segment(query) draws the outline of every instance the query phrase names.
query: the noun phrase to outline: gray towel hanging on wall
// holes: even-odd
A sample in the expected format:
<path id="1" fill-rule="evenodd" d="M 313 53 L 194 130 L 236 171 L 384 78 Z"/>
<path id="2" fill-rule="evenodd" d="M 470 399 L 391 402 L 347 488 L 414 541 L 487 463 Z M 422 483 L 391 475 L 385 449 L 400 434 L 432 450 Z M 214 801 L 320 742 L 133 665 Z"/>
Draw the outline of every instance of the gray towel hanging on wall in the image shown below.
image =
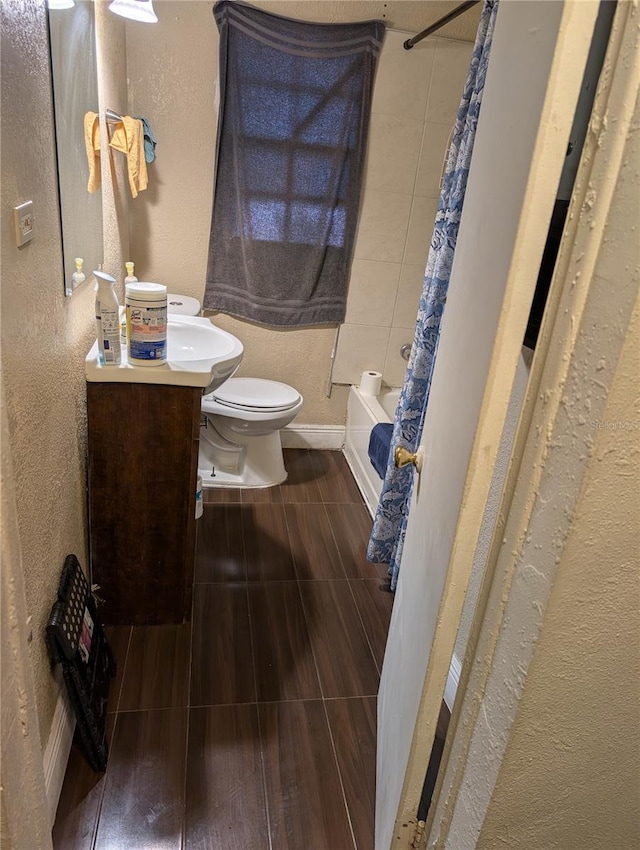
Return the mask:
<path id="1" fill-rule="evenodd" d="M 213 8 L 220 35 L 220 107 L 217 144 L 217 167 L 204 306 L 264 324 L 289 327 L 342 322 L 357 223 L 374 77 L 385 29 L 382 21 L 341 24 L 317 24 L 276 16 L 247 6 L 223 0 Z"/>

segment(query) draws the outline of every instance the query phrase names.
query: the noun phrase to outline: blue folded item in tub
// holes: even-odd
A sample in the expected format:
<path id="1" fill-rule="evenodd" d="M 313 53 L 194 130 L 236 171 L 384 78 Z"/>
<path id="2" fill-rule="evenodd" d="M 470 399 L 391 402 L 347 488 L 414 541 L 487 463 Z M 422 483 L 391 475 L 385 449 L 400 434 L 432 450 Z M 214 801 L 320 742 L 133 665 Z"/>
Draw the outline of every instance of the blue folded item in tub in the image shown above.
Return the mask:
<path id="1" fill-rule="evenodd" d="M 393 423 L 378 423 L 372 430 L 369 441 L 368 454 L 372 465 L 382 480 L 384 478 L 386 471 L 393 430 Z"/>

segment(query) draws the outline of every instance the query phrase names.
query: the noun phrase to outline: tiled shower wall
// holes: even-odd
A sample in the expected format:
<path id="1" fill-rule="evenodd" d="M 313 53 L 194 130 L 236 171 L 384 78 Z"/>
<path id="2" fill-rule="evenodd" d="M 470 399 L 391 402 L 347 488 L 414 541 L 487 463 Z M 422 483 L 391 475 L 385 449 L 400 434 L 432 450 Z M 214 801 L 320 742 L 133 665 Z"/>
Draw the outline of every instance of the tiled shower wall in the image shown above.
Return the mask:
<path id="1" fill-rule="evenodd" d="M 389 31 L 386 35 L 375 83 L 361 217 L 356 239 L 345 321 L 340 330 L 332 377 L 334 383 L 357 384 L 364 370 L 381 371 L 387 386 L 402 385 L 406 364 L 399 352 L 402 345 L 412 341 L 424 272 L 439 192 L 439 182 L 448 139 L 455 119 L 471 55 L 473 44 L 430 37 L 407 52 L 402 46 L 408 34 Z"/>

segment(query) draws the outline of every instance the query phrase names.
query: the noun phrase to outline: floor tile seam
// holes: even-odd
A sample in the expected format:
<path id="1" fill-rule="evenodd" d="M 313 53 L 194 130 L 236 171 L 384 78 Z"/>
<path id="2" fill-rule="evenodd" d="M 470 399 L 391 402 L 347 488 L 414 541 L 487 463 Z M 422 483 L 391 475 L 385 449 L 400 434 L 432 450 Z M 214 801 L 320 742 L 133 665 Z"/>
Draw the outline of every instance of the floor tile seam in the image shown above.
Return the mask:
<path id="1" fill-rule="evenodd" d="M 342 700 L 360 700 L 377 699 L 378 693 L 374 694 L 353 695 L 330 697 L 325 697 L 325 702 L 334 702 Z"/>
<path id="2" fill-rule="evenodd" d="M 273 705 L 289 703 L 314 702 L 318 703 L 322 701 L 322 697 L 304 697 L 285 699 L 259 700 L 247 702 L 223 703 L 213 703 L 193 705 L 189 706 L 189 710 L 195 710 L 225 708 L 245 706 L 254 706 L 259 707 L 265 705 Z M 375 697 L 377 695 L 364 695 L 363 697 L 359 696 L 347 697 L 332 697 L 327 699 L 354 699 Z"/>
<path id="3" fill-rule="evenodd" d="M 344 449 L 342 449 L 337 452 L 345 459 L 348 474 L 352 479 L 359 497 L 359 501 L 354 501 L 351 499 L 341 499 L 323 498 L 324 504 L 354 504 L 365 503 L 356 481 L 346 459 Z M 339 468 L 335 468 L 335 478 L 345 481 L 345 476 Z"/>
<path id="4" fill-rule="evenodd" d="M 204 499 L 203 502 L 203 509 L 206 509 L 218 507 L 226 505 L 240 505 L 242 501 L 238 500 L 213 500 L 213 501 Z"/>
<path id="5" fill-rule="evenodd" d="M 311 637 L 311 631 L 309 626 L 305 604 L 300 585 L 303 583 L 317 585 L 321 583 L 327 584 L 334 583 L 348 583 L 349 579 L 322 579 L 320 580 L 304 580 L 298 582 L 300 595 L 308 633 Z M 322 699 L 333 698 L 347 698 L 347 695 L 341 694 L 331 696 L 327 694 L 319 670 L 314 646 L 312 641 L 310 641 L 311 648 L 321 689 Z M 363 625 L 359 610 L 354 599 L 354 603 L 365 639 L 373 659 L 375 669 L 378 675 L 378 681 L 379 683 L 380 673 L 377 663 L 372 651 L 367 632 Z M 367 696 L 371 696 L 371 694 L 353 694 L 354 697 Z M 353 595 L 349 585 L 349 592 Z"/>
<path id="6" fill-rule="evenodd" d="M 91 841 L 89 850 L 95 850 L 101 817 L 108 774 L 108 764 L 105 772 L 101 790 L 99 803 L 96 814 L 95 821 L 93 828 Z M 114 724 L 113 736 L 115 737 L 115 726 Z"/>
<path id="7" fill-rule="evenodd" d="M 329 505 L 357 505 L 364 504 L 361 500 L 357 501 L 350 499 L 324 499 L 322 504 Z"/>
<path id="8" fill-rule="evenodd" d="M 345 579 L 348 578 L 344 560 L 342 554 L 337 538 L 326 504 L 323 501 L 323 509 L 328 525 L 340 562 L 340 566 Z"/>
<path id="9" fill-rule="evenodd" d="M 194 582 L 194 597 L 195 595 L 195 587 L 200 588 L 210 586 L 212 585 L 220 588 L 229 587 L 244 587 L 248 584 L 255 583 L 242 580 L 235 581 L 231 580 L 229 581 L 207 582 Z"/>
<path id="10" fill-rule="evenodd" d="M 322 703 L 331 745 L 334 762 L 337 771 L 344 808 L 345 810 L 353 844 L 354 850 L 358 850 L 357 843 L 353 826 L 351 815 L 348 804 L 345 787 L 340 767 L 334 736 L 329 717 L 326 703 L 327 701 L 323 698 Z"/>
<path id="11" fill-rule="evenodd" d="M 378 674 L 379 679 L 381 675 L 381 668 L 378 663 L 369 634 L 366 627 L 363 617 L 351 584 L 351 580 L 349 580 L 349 592 L 354 602 L 366 641 L 370 652 L 374 662 L 375 668 Z"/>
<path id="12" fill-rule="evenodd" d="M 101 791 L 100 790 L 99 800 L 96 812 L 95 819 L 93 826 L 91 839 L 88 850 L 95 850 L 104 801 L 105 791 L 109 774 L 109 757 L 113 747 L 112 746 L 115 739 L 118 717 L 118 713 L 116 712 L 112 731 L 111 744 L 107 758 L 107 767 L 104 773 Z"/>
<path id="13" fill-rule="evenodd" d="M 277 506 L 282 507 L 282 513 L 285 525 L 286 534 L 290 557 L 296 574 L 295 578 L 289 579 L 277 579 L 285 581 L 293 581 L 297 580 L 297 574 L 293 549 L 291 542 L 291 538 L 284 503 L 269 502 L 263 503 L 253 503 L 247 506 L 251 508 L 259 507 L 260 504 L 269 505 L 270 507 Z M 249 567 L 247 555 L 247 544 L 244 526 L 244 512 L 241 516 L 244 556 L 246 583 L 253 583 L 256 581 L 265 581 L 265 579 L 249 579 Z"/>
<path id="14" fill-rule="evenodd" d="M 241 579 L 243 580 L 227 579 L 229 580 L 209 581 L 198 581 L 194 582 L 194 587 L 200 587 L 208 585 L 215 585 L 221 587 L 232 585 L 244 585 L 248 583 L 256 583 L 252 580 Z"/>
<path id="15" fill-rule="evenodd" d="M 242 543 L 242 559 L 246 577 L 246 550 L 244 524 L 243 518 L 244 512 L 240 509 L 240 535 Z M 203 506 L 213 509 L 218 509 L 221 513 L 224 509 L 231 508 L 238 508 L 242 509 L 243 505 L 239 502 L 218 502 Z M 197 577 L 197 571 L 194 570 L 194 579 L 193 584 L 228 583 L 223 580 L 213 582 L 209 581 L 199 581 Z M 248 507 L 252 507 L 250 504 Z M 197 548 L 196 555 L 197 557 Z"/>
<path id="16" fill-rule="evenodd" d="M 248 582 L 246 582 L 245 589 L 245 593 L 250 643 L 250 644 L 253 685 L 253 692 L 256 703 L 258 700 L 257 676 L 256 667 L 256 656 L 254 644 L 254 632 L 251 614 L 251 605 L 249 597 L 249 589 Z"/>
<path id="17" fill-rule="evenodd" d="M 281 484 L 278 484 L 263 488 L 245 488 L 248 489 L 256 489 L 273 492 L 277 492 L 280 498 L 271 498 L 264 500 L 260 502 L 245 502 L 243 497 L 242 504 L 252 505 L 259 504 L 281 504 L 283 500 L 282 499 Z M 243 489 L 243 494 L 245 491 Z"/>
<path id="18" fill-rule="evenodd" d="M 257 490 L 274 490 L 280 486 L 279 484 L 275 484 L 268 487 L 239 487 L 240 500 L 243 505 L 251 505 L 256 504 L 255 502 L 245 501 L 245 495 L 248 491 Z"/>
<path id="19" fill-rule="evenodd" d="M 100 800 L 97 812 L 94 829 L 90 846 L 90 850 L 96 850 L 97 841 L 107 785 L 109 778 L 109 763 L 108 761 L 100 796 Z M 147 713 L 153 711 L 182 710 L 186 712 L 187 730 L 188 726 L 189 710 L 188 706 L 167 709 L 142 709 L 134 711 L 122 712 L 117 711 L 112 736 L 112 745 L 115 740 L 118 718 L 120 714 Z M 184 812 L 186 805 L 186 795 L 183 800 L 183 823 L 184 821 Z M 186 781 L 186 760 L 185 758 L 184 769 L 185 783 Z M 188 734 L 186 734 L 186 745 L 188 745 Z"/>
<path id="20" fill-rule="evenodd" d="M 114 719 L 109 749 L 109 753 L 112 752 L 118 724 L 119 707 L 126 674 L 126 669 L 130 647 L 133 635 L 133 626 L 129 626 L 129 634 L 125 654 L 121 681 L 116 702 L 116 707 L 114 712 L 108 712 L 108 714 L 114 714 Z M 105 791 L 109 774 L 109 757 L 107 757 L 107 769 L 105 770 L 93 827 L 90 844 L 88 850 L 95 850 L 100 821 L 104 800 Z"/>
<path id="21" fill-rule="evenodd" d="M 298 583 L 301 585 L 316 585 L 324 583 L 338 583 L 345 584 L 350 580 L 346 577 L 342 578 L 338 577 L 339 578 L 306 578 L 298 579 Z"/>
<path id="22" fill-rule="evenodd" d="M 177 711 L 191 708 L 188 702 L 183 704 L 170 706 L 152 707 L 140 707 L 133 709 L 120 710 L 117 714 L 118 716 L 123 715 L 130 715 L 138 713 L 153 712 L 158 712 Z"/>
<path id="23" fill-rule="evenodd" d="M 241 503 L 240 518 L 240 525 L 242 545 L 242 558 L 245 581 L 248 581 L 248 569 L 247 546 L 245 528 L 245 522 L 243 506 Z"/>
<path id="24" fill-rule="evenodd" d="M 195 569 L 194 572 L 194 581 L 192 585 L 190 626 L 189 635 L 189 651 L 188 672 L 186 688 L 187 707 L 186 708 L 186 724 L 183 787 L 182 822 L 181 826 L 181 850 L 186 847 L 186 821 L 187 799 L 187 780 L 188 774 L 189 752 L 191 709 L 191 693 L 193 658 L 194 624 L 195 594 Z"/>
<path id="25" fill-rule="evenodd" d="M 260 688 L 260 679 L 258 675 L 258 671 L 257 656 L 256 657 L 255 675 L 256 683 L 256 697 L 258 704 L 262 704 L 276 702 L 292 702 L 303 701 L 309 699 L 321 699 L 322 694 L 320 681 L 316 664 L 314 658 L 314 668 L 316 672 L 316 682 L 319 692 L 318 696 L 306 697 L 305 696 L 288 698 L 263 699 L 260 695 L 262 690 L 268 690 L 268 688 Z M 304 631 L 305 638 L 304 647 L 308 646 L 313 654 L 313 649 L 303 605 L 300 595 L 299 587 L 297 587 L 302 616 L 301 626 Z M 272 588 L 276 585 L 286 584 L 288 590 L 291 585 L 297 585 L 297 579 L 284 581 L 280 580 L 264 582 L 260 583 L 264 593 L 268 593 L 268 589 Z M 278 636 L 287 638 L 288 628 L 280 629 L 278 626 Z M 300 688 L 296 687 L 295 690 L 306 690 L 306 688 Z M 294 661 L 298 662 L 298 657 L 295 657 Z M 259 583 L 255 582 L 253 586 Z M 262 683 L 264 685 L 264 676 Z M 250 606 L 254 603 L 250 602 Z M 252 631 L 253 636 L 253 626 Z"/>
<path id="26" fill-rule="evenodd" d="M 267 825 L 267 833 L 269 850 L 274 850 L 272 838 L 271 817 L 268 790 L 266 774 L 265 744 L 264 746 L 262 727 L 260 716 L 259 704 L 257 702 L 255 707 L 258 729 L 258 735 L 260 754 L 261 769 L 263 792 L 264 805 Z"/>
<path id="27" fill-rule="evenodd" d="M 316 675 L 320 690 L 320 699 L 324 700 L 325 689 L 320 672 L 310 626 L 309 619 L 304 601 L 300 584 L 300 580 L 298 580 L 297 585 L 298 593 L 302 609 L 305 626 L 309 640 L 309 644 L 314 664 Z"/>
<path id="28" fill-rule="evenodd" d="M 271 585 L 279 583 L 288 584 L 292 584 L 300 581 L 296 578 L 279 578 L 271 579 L 257 578 L 244 581 L 237 581 L 201 582 L 196 582 L 194 586 L 201 587 L 212 585 L 222 588 L 234 585 L 237 586 L 246 586 L 250 587 L 262 584 Z M 345 581 L 349 579 L 299 579 L 304 582 L 307 581 L 313 582 L 322 581 Z"/>
<path id="29" fill-rule="evenodd" d="M 338 541 L 334 527 L 334 524 L 328 510 L 328 505 L 338 505 L 342 504 L 355 505 L 359 503 L 349 502 L 351 503 L 324 503 L 324 507 L 329 521 L 329 525 L 335 542 L 341 557 L 343 569 L 346 579 L 351 580 L 353 577 L 348 574 L 344 560 L 342 557 L 342 551 L 338 545 Z M 360 576 L 356 576 L 356 578 L 360 578 Z"/>
<path id="30" fill-rule="evenodd" d="M 120 695 L 118 713 L 127 713 L 138 710 L 148 710 L 170 708 L 180 708 L 188 705 L 191 671 L 191 653 L 193 630 L 191 621 L 179 625 L 170 624 L 178 629 L 189 627 L 189 641 L 187 665 L 186 703 L 182 703 L 179 698 L 176 704 L 172 702 L 175 697 L 176 684 L 174 671 L 181 669 L 179 647 L 179 638 L 174 642 L 171 653 L 166 656 L 165 668 L 171 671 L 170 704 L 158 706 L 150 706 L 138 705 L 133 708 L 123 707 L 123 694 Z M 143 653 L 140 668 L 141 672 L 148 668 L 151 654 L 148 645 Z M 135 698 L 133 702 L 140 702 L 144 688 L 142 684 L 142 677 L 137 681 L 137 687 L 134 693 Z M 166 628 L 166 626 L 143 626 L 135 628 L 149 629 Z M 192 613 L 193 611 L 193 593 L 192 595 Z"/>
<path id="31" fill-rule="evenodd" d="M 140 705 L 134 708 L 125 708 L 119 710 L 118 715 L 129 715 L 137 712 L 150 711 L 166 711 L 174 709 L 189 708 L 189 699 L 187 695 L 186 701 L 182 701 L 174 705 L 162 705 L 158 706 L 152 705 Z"/>
<path id="32" fill-rule="evenodd" d="M 299 582 L 299 575 L 297 561 L 292 542 L 291 530 L 285 504 L 283 502 L 283 513 L 289 546 L 295 575 L 295 580 Z M 308 631 L 307 621 L 305 616 L 305 625 Z M 286 503 L 290 505 L 294 503 Z"/>
<path id="33" fill-rule="evenodd" d="M 133 626 L 129 626 L 129 635 L 126 648 L 121 679 L 117 697 L 115 709 L 113 713 L 118 713 L 127 670 L 127 665 L 131 643 L 133 638 Z"/>
<path id="34" fill-rule="evenodd" d="M 324 503 L 321 499 L 319 500 L 312 499 L 312 500 L 292 500 L 283 500 L 282 504 L 283 506 L 298 505 L 310 505 L 308 506 L 317 505 L 323 505 Z"/>

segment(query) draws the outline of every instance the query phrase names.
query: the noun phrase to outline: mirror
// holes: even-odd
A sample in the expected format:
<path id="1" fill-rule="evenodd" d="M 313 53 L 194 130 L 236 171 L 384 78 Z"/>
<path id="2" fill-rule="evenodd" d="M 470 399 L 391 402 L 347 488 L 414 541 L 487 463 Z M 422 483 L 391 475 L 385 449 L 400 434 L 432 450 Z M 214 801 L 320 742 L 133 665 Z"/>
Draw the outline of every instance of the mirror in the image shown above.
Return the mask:
<path id="1" fill-rule="evenodd" d="M 48 14 L 59 193 L 63 257 L 65 294 L 70 295 L 73 290 L 72 277 L 75 271 L 75 258 L 83 258 L 83 272 L 87 280 L 103 260 L 103 228 L 101 191 L 90 194 L 87 189 L 89 171 L 84 136 L 84 116 L 87 111 L 98 112 L 98 89 L 94 8 L 92 0 L 77 0 L 69 8 L 53 8 L 54 2 L 49 4 Z"/>

